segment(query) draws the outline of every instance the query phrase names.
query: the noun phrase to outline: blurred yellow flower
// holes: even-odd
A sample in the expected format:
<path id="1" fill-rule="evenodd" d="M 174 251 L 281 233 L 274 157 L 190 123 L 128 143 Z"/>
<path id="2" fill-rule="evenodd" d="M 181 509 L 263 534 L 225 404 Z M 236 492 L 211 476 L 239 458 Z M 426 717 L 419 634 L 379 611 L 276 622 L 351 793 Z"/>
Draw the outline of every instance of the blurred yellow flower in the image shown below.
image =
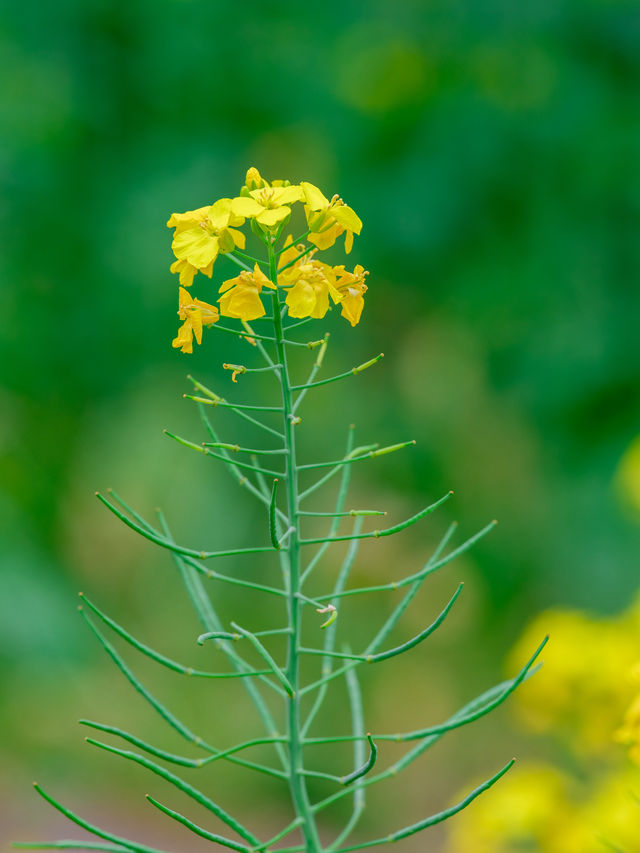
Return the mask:
<path id="1" fill-rule="evenodd" d="M 201 345 L 203 326 L 210 326 L 219 320 L 218 308 L 198 299 L 193 299 L 185 288 L 179 286 L 179 304 L 178 315 L 184 322 L 178 331 L 178 335 L 172 342 L 173 348 L 180 348 L 183 353 L 193 353 L 193 335 Z"/>
<path id="2" fill-rule="evenodd" d="M 580 611 L 558 611 L 542 612 L 525 631 L 512 652 L 508 665 L 513 666 L 524 659 L 531 643 L 543 628 L 552 636 L 544 667 L 521 687 L 515 696 L 515 705 L 526 724 L 533 730 L 553 732 L 562 735 L 577 754 L 604 754 L 611 749 L 611 737 L 633 695 L 633 690 L 628 674 L 637 658 L 640 639 L 633 610 L 617 618 L 592 618 Z"/>
<path id="3" fill-rule="evenodd" d="M 320 249 L 330 248 L 341 234 L 345 232 L 345 253 L 350 253 L 353 243 L 353 233 L 360 234 L 362 226 L 362 222 L 355 212 L 336 194 L 329 201 L 319 189 L 309 182 L 300 182 L 304 194 L 305 210 L 308 225 L 311 230 L 308 240 Z"/>
<path id="4" fill-rule="evenodd" d="M 639 691 L 625 713 L 622 725 L 615 733 L 614 737 L 617 742 L 629 748 L 629 754 L 631 758 L 636 764 L 640 765 L 640 693 Z M 636 676 L 638 667 L 634 667 Z"/>
<path id="5" fill-rule="evenodd" d="M 248 196 L 240 196 L 232 200 L 231 207 L 233 214 L 242 217 L 254 219 L 258 223 L 267 228 L 275 227 L 285 220 L 291 213 L 291 204 L 302 199 L 302 191 L 300 187 L 295 185 L 283 186 L 266 186 L 250 190 Z"/>
<path id="6" fill-rule="evenodd" d="M 346 272 L 344 266 L 335 267 L 334 271 L 337 276 L 336 287 L 341 297 L 341 314 L 354 326 L 359 322 L 364 305 L 364 294 L 368 289 L 364 279 L 368 273 L 360 264 L 355 266 L 353 273 Z"/>
<path id="7" fill-rule="evenodd" d="M 538 852 L 569 853 L 566 849 L 556 846 L 554 840 L 564 815 L 572 811 L 568 796 L 570 779 L 548 764 L 531 764 L 527 766 L 517 767 L 492 789 L 491 797 L 477 799 L 469 809 L 464 811 L 451 822 L 448 844 L 445 849 L 446 853 L 510 853 L 517 850 Z"/>
<path id="8" fill-rule="evenodd" d="M 234 227 L 244 224 L 244 218 L 231 212 L 231 198 L 217 200 L 213 205 L 182 213 L 173 213 L 166 225 L 175 228 L 172 249 L 178 261 L 171 265 L 171 271 L 180 273 L 181 284 L 190 285 L 196 272 L 201 271 L 210 276 L 213 263 L 219 253 L 226 253 L 245 246 L 245 235 Z"/>
<path id="9" fill-rule="evenodd" d="M 265 309 L 261 300 L 260 295 L 263 287 L 275 289 L 274 285 L 262 272 L 256 262 L 253 272 L 243 270 L 236 278 L 224 281 L 218 292 L 225 294 L 219 299 L 221 315 L 248 321 L 253 320 L 265 315 Z"/>

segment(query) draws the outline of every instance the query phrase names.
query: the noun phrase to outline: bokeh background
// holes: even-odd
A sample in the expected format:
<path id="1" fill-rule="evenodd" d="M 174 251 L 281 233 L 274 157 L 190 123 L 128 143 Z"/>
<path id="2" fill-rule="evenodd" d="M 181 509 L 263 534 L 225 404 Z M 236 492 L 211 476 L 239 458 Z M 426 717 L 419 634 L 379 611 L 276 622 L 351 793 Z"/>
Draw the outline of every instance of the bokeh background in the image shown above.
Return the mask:
<path id="1" fill-rule="evenodd" d="M 403 638 L 430 622 L 460 579 L 468 581 L 460 608 L 428 645 L 363 682 L 369 726 L 387 730 L 438 721 L 503 675 L 503 658 L 524 627 L 543 607 L 572 606 L 610 614 L 626 607 L 638 584 L 639 518 L 616 490 L 616 470 L 640 426 L 638 335 L 640 244 L 640 7 L 626 0 L 537 0 L 536 4 L 467 0 L 220 3 L 216 0 L 64 0 L 48 3 L 5 4 L 0 22 L 2 304 L 0 460 L 2 532 L 0 618 L 0 842 L 82 836 L 31 793 L 34 777 L 74 808 L 111 830 L 174 849 L 205 850 L 195 838 L 149 808 L 141 795 L 148 791 L 178 805 L 179 797 L 141 769 L 84 745 L 78 717 L 114 722 L 174 751 L 182 749 L 106 659 L 76 614 L 76 593 L 81 588 L 140 637 L 170 654 L 202 665 L 205 652 L 192 646 L 196 628 L 168 556 L 128 532 L 95 501 L 93 490 L 112 486 L 146 515 L 161 504 L 181 541 L 243 543 L 265 520 L 222 468 L 165 439 L 162 427 L 202 441 L 197 412 L 182 399 L 188 371 L 226 394 L 234 393 L 220 363 L 247 354 L 214 332 L 191 358 L 173 350 L 177 281 L 170 274 L 168 215 L 236 193 L 250 164 L 268 177 L 308 180 L 347 199 L 366 223 L 350 258 L 371 270 L 364 319 L 354 331 L 335 314 L 316 326 L 332 334 L 326 376 L 385 351 L 386 359 L 357 380 L 310 394 L 304 415 L 304 446 L 310 460 L 341 454 L 347 423 L 355 421 L 360 442 L 418 439 L 416 448 L 355 469 L 352 506 L 373 501 L 398 521 L 452 488 L 456 495 L 435 517 L 405 535 L 364 547 L 355 577 L 362 582 L 415 570 L 453 518 L 464 537 L 497 517 L 499 528 L 466 557 L 435 578 L 404 622 Z M 373 793 L 364 838 L 443 808 L 468 777 L 493 774 L 511 755 L 538 751 L 502 708 L 493 719 L 445 739 L 401 781 Z M 194 686 L 129 655 L 137 671 L 171 705 L 218 743 L 257 727 L 240 689 Z M 255 826 L 276 832 L 287 812 L 279 788 L 215 764 L 203 783 Z M 390 607 L 380 598 L 362 598 L 342 622 L 354 643 L 364 640 Z M 260 602 L 215 590 L 229 617 Z M 269 399 L 270 381 L 242 378 L 237 393 Z M 405 844 L 407 850 L 440 849 L 437 831 Z M 349 724 L 337 700 L 322 720 L 339 730 Z M 196 294 L 213 302 L 215 287 L 199 276 Z M 333 832 L 346 812 L 327 813 L 326 831 Z M 234 441 L 235 421 L 221 417 L 220 428 Z M 235 275 L 231 262 L 219 260 L 217 275 Z M 254 569 L 228 562 L 230 572 Z"/>

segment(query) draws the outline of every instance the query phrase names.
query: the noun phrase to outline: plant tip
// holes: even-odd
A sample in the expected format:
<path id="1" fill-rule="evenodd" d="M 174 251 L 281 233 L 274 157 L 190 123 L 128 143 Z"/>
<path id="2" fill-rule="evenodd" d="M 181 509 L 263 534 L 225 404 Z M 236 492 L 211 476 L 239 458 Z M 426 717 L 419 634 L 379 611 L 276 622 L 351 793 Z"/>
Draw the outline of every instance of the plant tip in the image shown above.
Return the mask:
<path id="1" fill-rule="evenodd" d="M 497 519 L 493 519 L 492 522 L 492 523 L 494 526 L 498 524 L 499 523 Z"/>
<path id="2" fill-rule="evenodd" d="M 382 352 L 381 352 L 379 357 L 382 358 L 384 357 L 384 353 Z"/>
<path id="3" fill-rule="evenodd" d="M 449 490 L 448 494 L 451 495 L 455 494 L 454 493 L 454 490 Z"/>
<path id="4" fill-rule="evenodd" d="M 81 598 L 85 596 L 84 595 L 83 591 L 79 591 L 78 594 Z"/>

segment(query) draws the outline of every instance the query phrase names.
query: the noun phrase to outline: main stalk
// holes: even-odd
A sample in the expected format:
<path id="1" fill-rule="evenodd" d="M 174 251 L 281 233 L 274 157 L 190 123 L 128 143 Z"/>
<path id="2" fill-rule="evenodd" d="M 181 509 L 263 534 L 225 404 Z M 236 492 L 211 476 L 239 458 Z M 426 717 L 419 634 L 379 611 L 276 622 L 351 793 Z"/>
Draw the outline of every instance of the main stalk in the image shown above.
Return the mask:
<path id="1" fill-rule="evenodd" d="M 286 453 L 286 471 L 285 480 L 288 518 L 291 531 L 288 541 L 288 609 L 291 632 L 288 636 L 287 663 L 287 677 L 293 688 L 293 696 L 287 696 L 287 731 L 289 755 L 289 784 L 296 815 L 303 820 L 301 827 L 304 837 L 307 853 L 318 853 L 322 850 L 308 796 L 303 769 L 303 750 L 301 732 L 299 686 L 299 654 L 301 626 L 301 603 L 298 596 L 300 583 L 300 539 L 298 505 L 298 477 L 295 447 L 293 404 L 281 315 L 281 308 L 277 286 L 277 267 L 273 243 L 268 243 L 270 277 L 276 288 L 273 292 L 273 318 L 278 360 L 280 367 L 284 422 L 284 440 Z"/>

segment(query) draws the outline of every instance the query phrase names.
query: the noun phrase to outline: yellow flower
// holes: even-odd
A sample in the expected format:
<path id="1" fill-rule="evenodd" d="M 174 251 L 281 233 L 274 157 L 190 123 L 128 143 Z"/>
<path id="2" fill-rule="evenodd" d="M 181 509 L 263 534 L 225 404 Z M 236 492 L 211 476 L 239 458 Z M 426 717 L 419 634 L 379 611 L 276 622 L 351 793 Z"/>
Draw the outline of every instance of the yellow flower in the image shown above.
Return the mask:
<path id="1" fill-rule="evenodd" d="M 219 253 L 232 252 L 236 247 L 245 248 L 245 235 L 234 227 L 245 223 L 242 217 L 231 212 L 231 199 L 220 199 L 212 205 L 183 213 L 173 213 L 167 223 L 167 227 L 175 227 L 172 248 L 178 261 L 171 265 L 171 272 L 179 272 L 181 284 L 190 285 L 196 272 L 200 271 L 210 276 L 213 264 Z"/>
<path id="2" fill-rule="evenodd" d="M 315 250 L 303 256 L 299 250 L 292 245 L 290 235 L 285 242 L 286 249 L 280 256 L 279 266 L 283 267 L 299 256 L 296 262 L 278 275 L 278 284 L 288 289 L 286 300 L 289 316 L 296 318 L 323 318 L 329 309 L 329 295 L 335 304 L 341 300 L 341 294 L 337 291 L 335 273 L 332 267 L 316 260 L 312 256 Z"/>
<path id="3" fill-rule="evenodd" d="M 203 326 L 210 326 L 219 320 L 218 308 L 198 299 L 192 299 L 188 291 L 184 287 L 179 287 L 179 304 L 178 315 L 184 322 L 178 331 L 178 335 L 172 342 L 173 348 L 180 348 L 183 353 L 193 353 L 193 338 L 194 334 L 198 344 L 201 344 Z"/>
<path id="4" fill-rule="evenodd" d="M 255 219 L 257 223 L 267 228 L 275 227 L 286 219 L 291 213 L 291 204 L 302 199 L 302 191 L 300 187 L 292 185 L 286 186 L 270 186 L 266 184 L 263 187 L 251 190 L 247 196 L 240 196 L 234 199 L 231 204 L 231 210 L 236 216 Z"/>
<path id="5" fill-rule="evenodd" d="M 219 299 L 222 315 L 247 321 L 257 319 L 266 313 L 260 297 L 262 287 L 276 288 L 273 284 L 261 271 L 257 262 L 253 272 L 243 270 L 237 277 L 226 281 L 219 287 L 219 292 L 225 294 Z"/>
<path id="6" fill-rule="evenodd" d="M 345 240 L 345 253 L 350 253 L 353 243 L 353 233 L 360 234 L 362 226 L 362 222 L 353 209 L 346 205 L 338 195 L 334 195 L 330 202 L 318 188 L 308 182 L 301 182 L 305 203 L 305 211 L 308 225 L 312 232 L 309 236 L 308 240 L 321 249 L 329 248 L 342 233 L 346 231 Z"/>
<path id="7" fill-rule="evenodd" d="M 369 273 L 360 265 L 355 266 L 353 273 L 346 272 L 344 266 L 335 267 L 334 271 L 339 277 L 335 285 L 341 297 L 341 314 L 354 326 L 359 322 L 364 305 L 364 294 L 368 289 L 365 283 L 365 277 Z"/>

